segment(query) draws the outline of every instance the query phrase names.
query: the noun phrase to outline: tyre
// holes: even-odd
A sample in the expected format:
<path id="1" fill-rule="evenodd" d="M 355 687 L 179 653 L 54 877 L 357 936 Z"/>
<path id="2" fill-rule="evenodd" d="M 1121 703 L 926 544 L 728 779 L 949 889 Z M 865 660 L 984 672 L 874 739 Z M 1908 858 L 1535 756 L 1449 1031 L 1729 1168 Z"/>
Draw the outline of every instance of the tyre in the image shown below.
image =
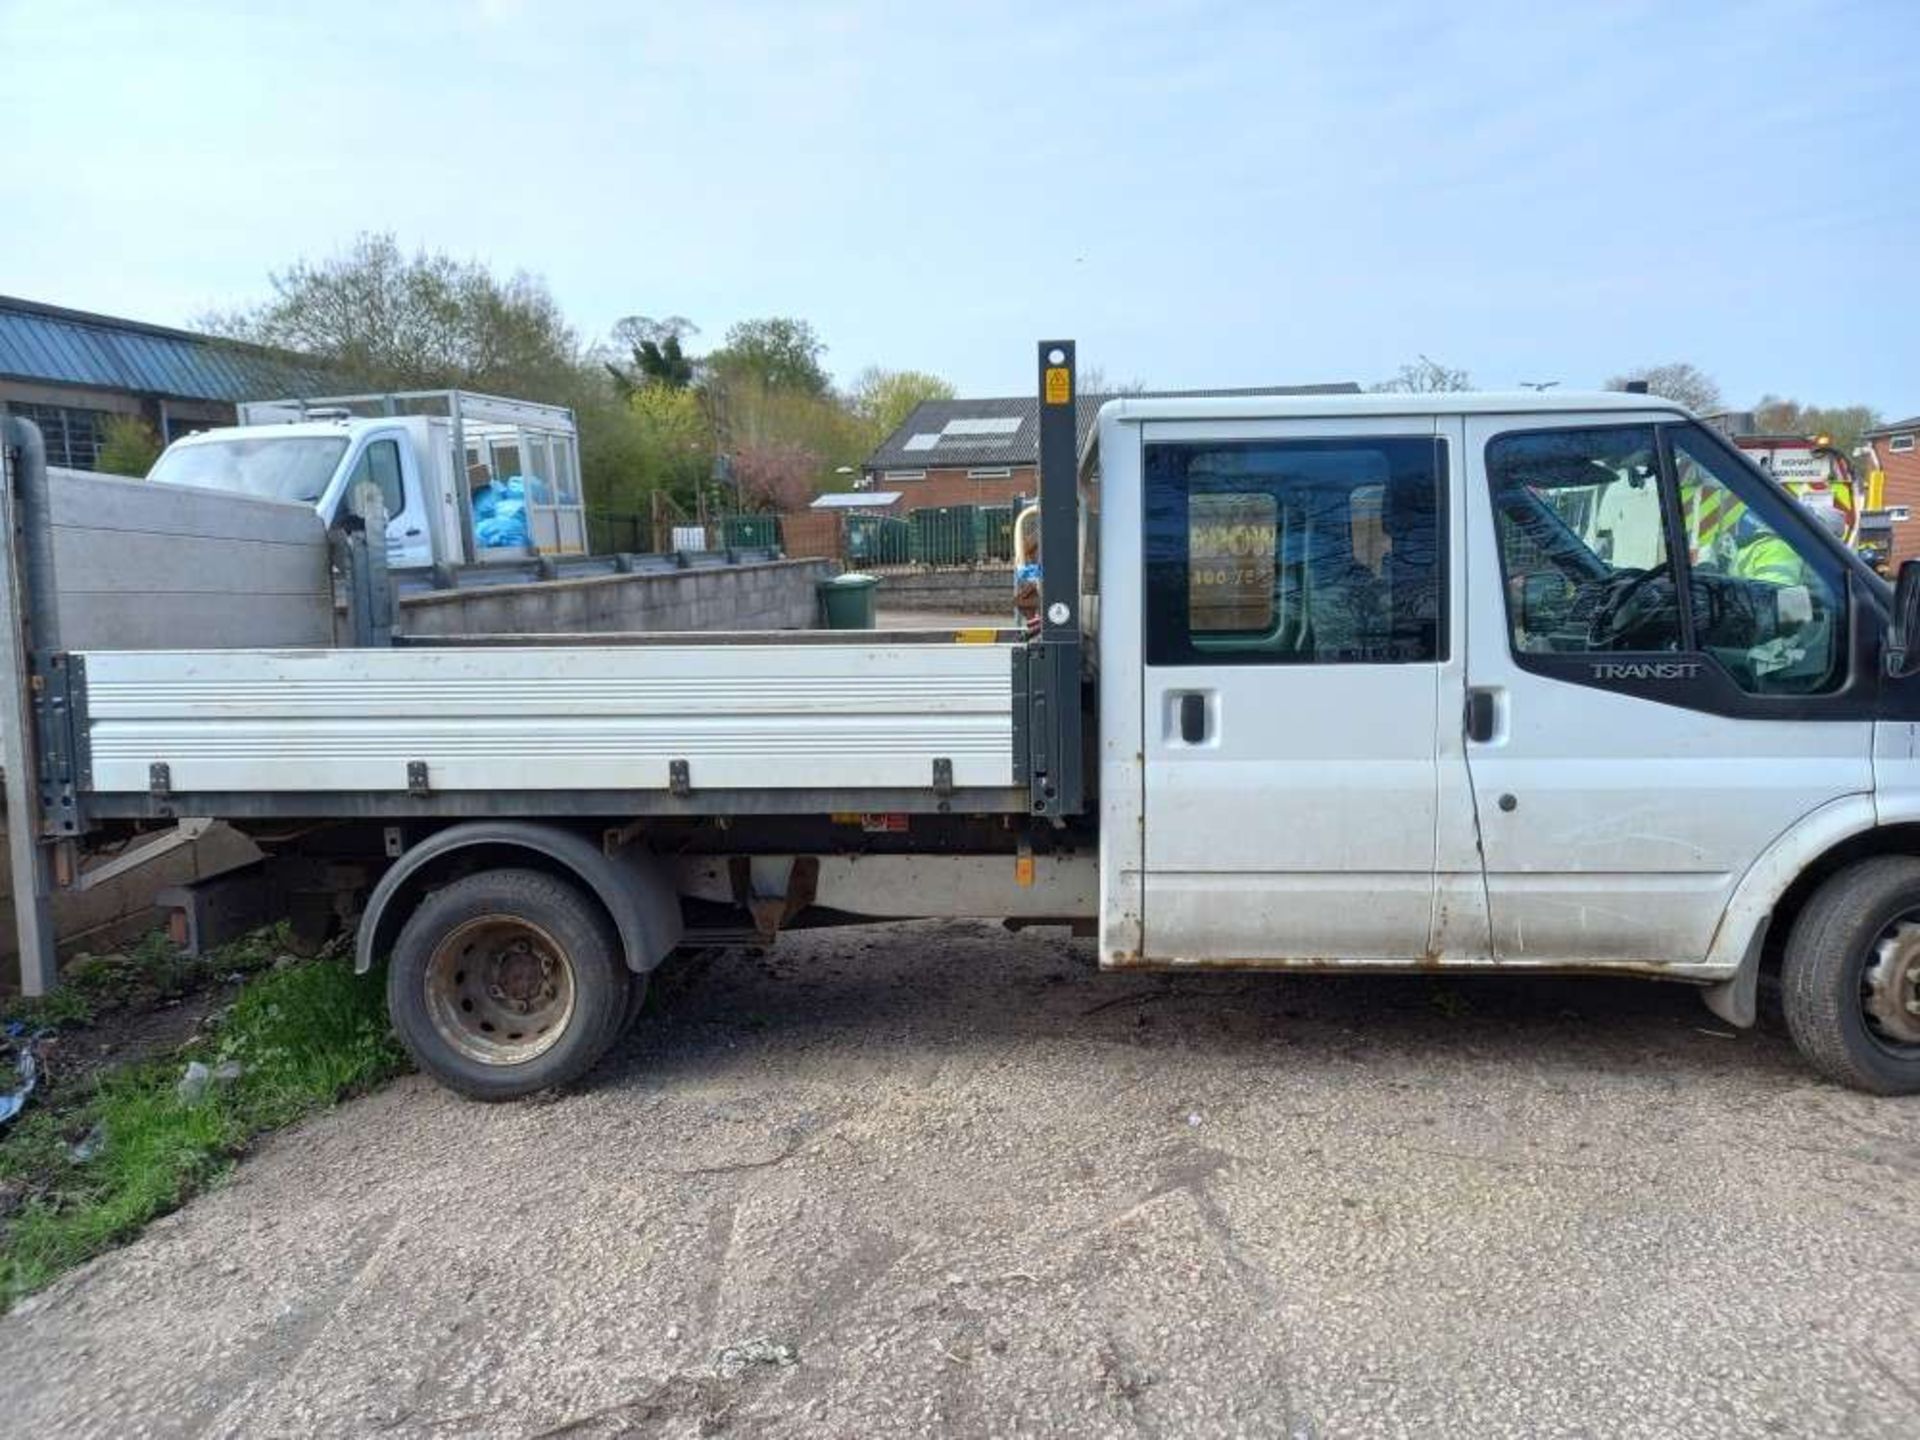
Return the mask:
<path id="1" fill-rule="evenodd" d="M 632 986 L 617 938 L 595 901 L 571 884 L 543 872 L 511 869 L 476 873 L 428 895 L 407 921 L 389 959 L 388 1006 L 396 1032 L 419 1066 L 447 1086 L 474 1099 L 493 1101 L 517 1098 L 576 1079 L 592 1066 L 616 1038 L 627 1014 Z"/>
<path id="2" fill-rule="evenodd" d="M 1878 1095 L 1920 1094 L 1920 857 L 1887 856 L 1861 861 L 1830 878 L 1811 897 L 1790 931 L 1781 977 L 1783 1002 L 1788 1029 L 1797 1048 L 1817 1070 L 1842 1084 Z"/>

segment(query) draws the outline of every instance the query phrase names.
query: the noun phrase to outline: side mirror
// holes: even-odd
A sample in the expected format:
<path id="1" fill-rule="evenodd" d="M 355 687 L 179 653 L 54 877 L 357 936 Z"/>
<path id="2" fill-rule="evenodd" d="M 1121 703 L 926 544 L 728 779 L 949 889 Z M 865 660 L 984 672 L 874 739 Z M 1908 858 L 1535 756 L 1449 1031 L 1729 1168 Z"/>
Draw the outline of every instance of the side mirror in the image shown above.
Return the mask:
<path id="1" fill-rule="evenodd" d="M 1520 604 L 1522 619 L 1530 624 L 1543 621 L 1550 623 L 1564 618 L 1573 596 L 1573 586 L 1566 578 L 1554 570 L 1527 573 L 1521 583 Z"/>
<path id="2" fill-rule="evenodd" d="M 1892 612 L 1888 628 L 1884 653 L 1885 674 L 1893 678 L 1901 678 L 1920 671 L 1920 653 L 1916 653 L 1916 647 L 1920 647 L 1920 559 L 1907 559 L 1900 567 L 1895 587 Z"/>

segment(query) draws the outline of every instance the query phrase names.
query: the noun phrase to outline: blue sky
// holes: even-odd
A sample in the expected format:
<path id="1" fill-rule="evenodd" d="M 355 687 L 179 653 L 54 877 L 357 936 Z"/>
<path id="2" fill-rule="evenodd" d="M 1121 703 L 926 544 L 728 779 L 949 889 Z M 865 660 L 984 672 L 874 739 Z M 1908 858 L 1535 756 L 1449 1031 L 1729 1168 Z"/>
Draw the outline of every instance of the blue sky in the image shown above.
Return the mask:
<path id="1" fill-rule="evenodd" d="M 0 232 L 0 292 L 173 324 L 262 294 L 269 269 L 337 251 L 363 229 L 543 276 L 586 339 L 632 312 L 692 316 L 711 342 L 740 317 L 790 313 L 813 321 L 842 380 L 869 363 L 934 369 L 973 395 L 1026 389 L 1034 338 L 1069 333 L 1109 375 L 1171 386 L 1383 378 L 1421 351 L 1466 369 L 1485 387 L 1550 377 L 1581 386 L 1643 361 L 1693 360 L 1740 403 L 1766 392 L 1920 413 L 1920 4 L 1907 3 L 1279 4 L 558 3 L 90 4 L 82 0 L 0 0 L 0 147 L 11 182 Z"/>

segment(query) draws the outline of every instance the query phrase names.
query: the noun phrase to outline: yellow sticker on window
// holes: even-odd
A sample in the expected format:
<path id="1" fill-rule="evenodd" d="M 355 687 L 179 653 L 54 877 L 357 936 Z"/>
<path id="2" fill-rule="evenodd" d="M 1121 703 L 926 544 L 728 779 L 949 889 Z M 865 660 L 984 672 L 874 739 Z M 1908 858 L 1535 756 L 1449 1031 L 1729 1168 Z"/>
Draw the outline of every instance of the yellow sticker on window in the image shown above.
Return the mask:
<path id="1" fill-rule="evenodd" d="M 1275 622 L 1277 551 L 1280 518 L 1276 499 L 1268 493 L 1228 493 L 1193 494 L 1189 500 L 1189 627 L 1193 632 L 1258 633 L 1270 630 Z"/>
<path id="2" fill-rule="evenodd" d="M 1070 371 L 1065 367 L 1047 367 L 1044 373 L 1044 390 L 1045 402 L 1049 405 L 1065 405 L 1071 402 L 1071 390 Z"/>

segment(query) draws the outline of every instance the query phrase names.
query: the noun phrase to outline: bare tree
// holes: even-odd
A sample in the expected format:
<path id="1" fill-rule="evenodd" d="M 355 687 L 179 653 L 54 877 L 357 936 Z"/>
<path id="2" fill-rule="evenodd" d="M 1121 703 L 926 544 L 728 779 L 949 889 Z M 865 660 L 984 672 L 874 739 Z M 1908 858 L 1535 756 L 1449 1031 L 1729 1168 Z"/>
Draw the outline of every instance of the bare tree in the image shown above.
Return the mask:
<path id="1" fill-rule="evenodd" d="M 1698 414 L 1712 413 L 1723 408 L 1721 392 L 1716 382 L 1696 366 L 1686 362 L 1669 363 L 1638 367 L 1624 374 L 1608 378 L 1604 388 L 1615 391 L 1626 391 L 1630 382 L 1645 382 L 1648 393 L 1677 402 Z"/>
<path id="2" fill-rule="evenodd" d="M 674 315 L 658 318 L 643 315 L 625 316 L 611 327 L 611 338 L 616 345 L 626 349 L 636 349 L 644 343 L 662 344 L 669 340 L 684 341 L 699 334 L 699 327 L 684 316 Z"/>
<path id="3" fill-rule="evenodd" d="M 1470 390 L 1474 388 L 1467 370 L 1448 366 L 1422 353 L 1415 362 L 1403 364 L 1393 378 L 1370 385 L 1369 390 L 1382 393 L 1428 393 Z"/>
<path id="4" fill-rule="evenodd" d="M 1111 379 L 1103 366 L 1095 364 L 1077 366 L 1077 380 L 1082 394 L 1107 396 L 1144 394 L 1148 388 L 1146 382 L 1136 377 L 1121 380 Z"/>

